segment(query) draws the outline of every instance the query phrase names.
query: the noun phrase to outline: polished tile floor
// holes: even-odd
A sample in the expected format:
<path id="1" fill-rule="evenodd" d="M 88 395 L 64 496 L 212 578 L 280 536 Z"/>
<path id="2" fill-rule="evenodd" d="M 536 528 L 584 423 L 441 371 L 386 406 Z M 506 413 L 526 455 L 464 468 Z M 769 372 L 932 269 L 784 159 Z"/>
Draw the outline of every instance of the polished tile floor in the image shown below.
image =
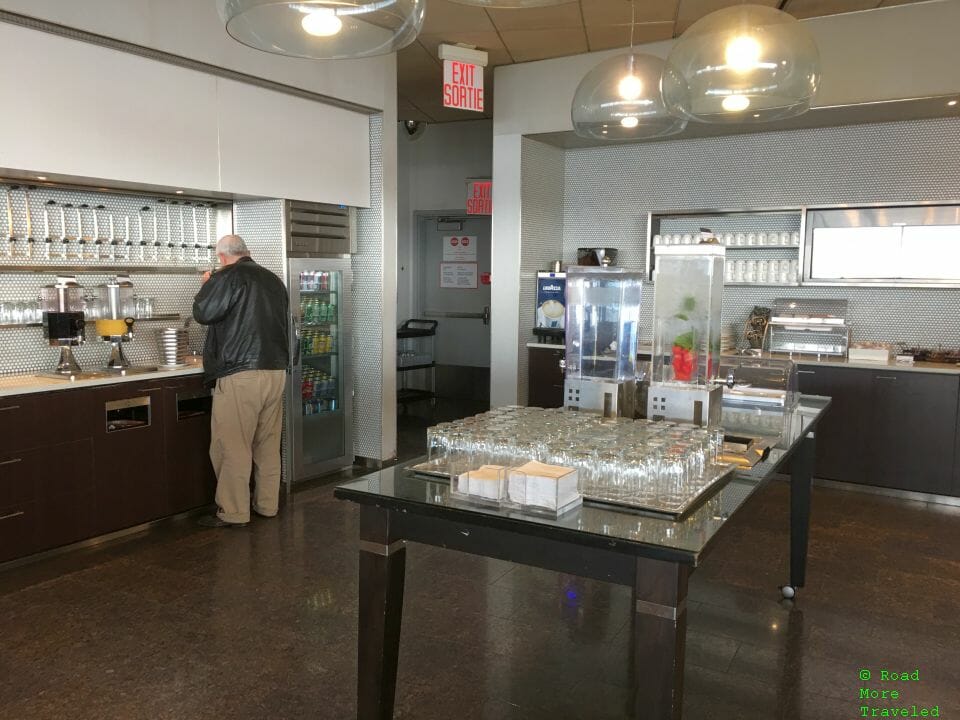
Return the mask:
<path id="1" fill-rule="evenodd" d="M 276 520 L 257 520 L 245 529 L 204 530 L 187 521 L 171 521 L 148 535 L 0 572 L 0 717 L 11 720 L 84 719 L 309 718 L 344 720 L 355 717 L 357 566 L 357 510 L 333 498 L 331 484 L 296 493 Z M 942 717 L 960 717 L 960 511 L 817 487 L 808 584 L 792 609 L 779 602 L 777 587 L 786 577 L 787 485 L 775 481 L 745 507 L 691 581 L 684 718 L 845 719 L 859 717 L 859 669 L 920 670 L 921 681 L 902 688 L 907 703 L 939 704 Z M 421 720 L 528 719 L 600 720 L 626 717 L 628 594 L 627 589 L 412 544 L 408 551 L 408 574 L 396 718 Z"/>

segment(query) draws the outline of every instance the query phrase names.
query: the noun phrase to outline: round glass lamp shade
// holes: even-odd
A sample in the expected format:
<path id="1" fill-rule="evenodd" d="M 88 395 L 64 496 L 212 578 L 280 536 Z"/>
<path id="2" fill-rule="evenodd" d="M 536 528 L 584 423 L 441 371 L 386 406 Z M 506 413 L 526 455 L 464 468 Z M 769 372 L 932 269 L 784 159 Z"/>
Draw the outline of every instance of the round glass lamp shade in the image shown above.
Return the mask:
<path id="1" fill-rule="evenodd" d="M 821 77 L 819 54 L 812 36 L 804 25 L 788 14 L 774 8 L 755 5 L 739 5 L 714 12 L 698 20 L 676 41 L 667 58 L 662 83 L 664 101 L 671 112 L 700 122 L 713 123 L 763 122 L 800 115 L 809 109 Z"/>
<path id="2" fill-rule="evenodd" d="M 687 120 L 670 115 L 662 101 L 660 83 L 664 63 L 660 58 L 645 54 L 629 53 L 609 58 L 590 70 L 577 87 L 571 109 L 571 117 L 575 133 L 581 137 L 599 140 L 632 140 L 667 136 L 683 131 Z"/>
<path id="3" fill-rule="evenodd" d="M 365 57 L 391 53 L 408 45 L 416 38 L 423 24 L 425 0 L 304 0 L 300 2 L 279 2 L 275 0 L 218 0 L 218 8 L 229 35 L 239 42 L 256 49 L 276 54 L 312 59 L 339 59 Z"/>

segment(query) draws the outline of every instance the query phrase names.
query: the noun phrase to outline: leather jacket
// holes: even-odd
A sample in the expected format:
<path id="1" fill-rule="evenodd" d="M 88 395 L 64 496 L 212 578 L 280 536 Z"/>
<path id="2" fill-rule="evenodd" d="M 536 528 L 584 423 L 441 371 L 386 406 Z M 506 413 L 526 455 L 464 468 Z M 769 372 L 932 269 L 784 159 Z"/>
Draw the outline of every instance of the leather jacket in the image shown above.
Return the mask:
<path id="1" fill-rule="evenodd" d="M 193 317 L 199 323 L 208 326 L 203 355 L 205 384 L 213 385 L 217 379 L 245 370 L 287 369 L 289 364 L 289 344 L 288 340 L 289 306 L 287 289 L 277 276 L 248 257 L 243 257 L 235 263 L 218 270 L 202 286 L 194 300 Z"/>

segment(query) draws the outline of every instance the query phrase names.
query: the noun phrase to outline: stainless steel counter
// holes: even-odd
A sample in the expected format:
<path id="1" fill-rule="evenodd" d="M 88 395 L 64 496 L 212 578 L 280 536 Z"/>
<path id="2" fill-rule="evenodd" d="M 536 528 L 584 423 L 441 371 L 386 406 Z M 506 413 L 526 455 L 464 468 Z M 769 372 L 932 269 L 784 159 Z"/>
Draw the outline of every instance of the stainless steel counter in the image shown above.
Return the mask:
<path id="1" fill-rule="evenodd" d="M 51 376 L 35 374 L 0 376 L 0 397 L 38 393 L 115 384 L 119 383 L 195 375 L 201 374 L 203 370 L 202 366 L 196 365 L 182 368 L 124 375 L 114 375 L 85 379 L 71 380 L 67 378 L 60 379 Z"/>

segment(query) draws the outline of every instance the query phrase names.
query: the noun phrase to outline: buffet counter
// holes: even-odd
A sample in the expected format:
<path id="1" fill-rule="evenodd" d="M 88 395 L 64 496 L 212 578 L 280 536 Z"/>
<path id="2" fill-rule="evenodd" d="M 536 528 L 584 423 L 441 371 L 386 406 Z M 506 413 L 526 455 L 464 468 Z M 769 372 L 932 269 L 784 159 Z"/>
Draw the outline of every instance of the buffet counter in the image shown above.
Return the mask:
<path id="1" fill-rule="evenodd" d="M 82 388 L 86 388 L 123 383 L 199 375 L 203 372 L 202 365 L 191 365 L 187 367 L 130 374 L 123 374 L 105 371 L 96 373 L 96 377 L 87 377 L 75 379 L 42 374 L 25 374 L 0 376 L 0 397 L 4 397 Z"/>

